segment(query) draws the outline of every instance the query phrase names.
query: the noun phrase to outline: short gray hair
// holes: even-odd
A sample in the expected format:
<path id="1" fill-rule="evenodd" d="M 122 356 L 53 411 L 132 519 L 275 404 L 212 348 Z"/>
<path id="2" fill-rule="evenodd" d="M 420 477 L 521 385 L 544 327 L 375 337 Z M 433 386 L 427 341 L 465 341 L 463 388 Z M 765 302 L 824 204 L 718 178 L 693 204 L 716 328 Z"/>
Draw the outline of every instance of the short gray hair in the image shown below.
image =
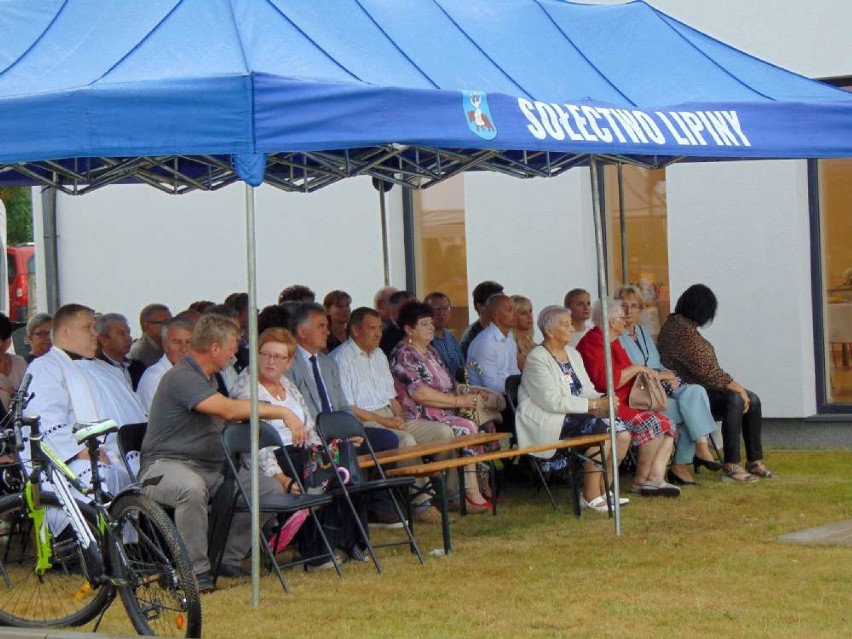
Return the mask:
<path id="1" fill-rule="evenodd" d="M 168 341 L 168 332 L 170 327 L 173 326 L 179 327 L 192 333 L 197 322 L 189 316 L 183 313 L 181 313 L 171 319 L 164 322 L 161 335 L 161 338 L 164 344 Z"/>
<path id="2" fill-rule="evenodd" d="M 324 305 L 314 302 L 301 303 L 295 313 L 292 322 L 293 332 L 297 333 L 299 328 L 305 325 L 309 322 L 311 316 L 317 313 L 326 316 L 326 310 Z"/>
<path id="3" fill-rule="evenodd" d="M 95 322 L 94 328 L 99 337 L 108 337 L 109 327 L 110 323 L 115 322 L 122 322 L 129 325 L 127 318 L 123 315 L 118 313 L 105 313 L 107 314 L 100 315 Z"/>
<path id="4" fill-rule="evenodd" d="M 616 300 L 608 297 L 603 301 L 607 304 L 606 308 L 608 317 L 609 319 L 615 315 L 624 315 L 620 300 Z M 600 326 L 602 325 L 602 305 L 600 299 L 594 302 L 592 309 L 592 320 L 595 325 Z"/>
<path id="5" fill-rule="evenodd" d="M 53 319 L 51 315 L 47 313 L 36 313 L 27 321 L 26 328 L 26 335 L 28 336 L 33 334 L 37 328 L 53 321 Z"/>
<path id="6" fill-rule="evenodd" d="M 537 325 L 542 335 L 546 337 L 557 325 L 561 316 L 566 314 L 570 315 L 570 311 L 563 306 L 555 305 L 548 305 L 540 311 L 537 320 Z"/>

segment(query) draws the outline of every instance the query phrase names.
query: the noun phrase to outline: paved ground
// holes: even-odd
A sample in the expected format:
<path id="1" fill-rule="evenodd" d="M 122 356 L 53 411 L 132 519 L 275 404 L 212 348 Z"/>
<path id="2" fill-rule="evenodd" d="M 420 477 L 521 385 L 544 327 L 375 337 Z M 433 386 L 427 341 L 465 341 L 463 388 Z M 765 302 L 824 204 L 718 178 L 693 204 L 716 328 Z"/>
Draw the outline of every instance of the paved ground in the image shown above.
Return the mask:
<path id="1" fill-rule="evenodd" d="M 789 533 L 778 537 L 778 541 L 794 543 L 821 545 L 852 545 L 852 519 L 818 527 L 807 529 L 793 533 Z"/>

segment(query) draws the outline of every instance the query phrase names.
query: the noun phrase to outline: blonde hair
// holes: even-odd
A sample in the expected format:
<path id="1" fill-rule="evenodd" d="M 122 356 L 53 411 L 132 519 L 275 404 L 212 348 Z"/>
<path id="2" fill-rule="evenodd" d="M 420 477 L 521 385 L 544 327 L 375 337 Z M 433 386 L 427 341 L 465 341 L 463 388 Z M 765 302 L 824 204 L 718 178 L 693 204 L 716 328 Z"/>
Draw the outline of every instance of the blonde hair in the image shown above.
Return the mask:
<path id="1" fill-rule="evenodd" d="M 641 310 L 645 309 L 646 303 L 644 296 L 639 288 L 634 285 L 626 285 L 617 289 L 617 290 L 614 296 L 615 299 L 623 301 L 624 297 L 630 295 L 634 296 L 639 304 Z"/>
<path id="2" fill-rule="evenodd" d="M 517 328 L 513 328 L 512 332 L 517 345 L 518 354 L 525 357 L 535 345 L 534 338 L 534 330 L 532 327 L 526 331 L 522 331 Z M 532 312 L 532 303 L 530 299 L 521 295 L 512 295 L 511 298 L 515 306 L 516 312 L 527 308 Z"/>
<path id="3" fill-rule="evenodd" d="M 238 337 L 239 331 L 231 318 L 214 313 L 208 313 L 200 318 L 197 323 L 193 332 L 191 343 L 191 350 L 198 352 L 208 352 L 214 343 L 222 347 L 226 344 L 227 340 L 233 337 Z"/>

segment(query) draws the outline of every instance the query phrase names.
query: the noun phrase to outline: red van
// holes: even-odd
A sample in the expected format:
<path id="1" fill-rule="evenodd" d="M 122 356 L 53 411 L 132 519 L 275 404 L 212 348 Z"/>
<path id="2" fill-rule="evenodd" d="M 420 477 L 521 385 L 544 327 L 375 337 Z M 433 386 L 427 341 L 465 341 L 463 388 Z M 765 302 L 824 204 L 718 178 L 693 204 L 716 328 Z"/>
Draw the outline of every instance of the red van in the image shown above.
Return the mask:
<path id="1" fill-rule="evenodd" d="M 30 243 L 17 246 L 6 247 L 9 291 L 9 318 L 14 322 L 26 322 L 29 316 L 29 295 L 34 292 L 31 285 L 35 277 L 35 259 L 34 244 Z"/>

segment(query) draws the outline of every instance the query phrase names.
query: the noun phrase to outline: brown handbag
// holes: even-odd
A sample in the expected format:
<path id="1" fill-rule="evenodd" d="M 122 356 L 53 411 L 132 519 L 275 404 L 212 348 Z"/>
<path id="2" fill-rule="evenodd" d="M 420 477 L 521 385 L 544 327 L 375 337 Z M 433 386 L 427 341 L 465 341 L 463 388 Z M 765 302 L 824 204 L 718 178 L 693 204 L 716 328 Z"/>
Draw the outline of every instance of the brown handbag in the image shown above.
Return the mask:
<path id="1" fill-rule="evenodd" d="M 636 376 L 633 385 L 629 395 L 628 404 L 631 408 L 650 411 L 662 411 L 666 409 L 667 405 L 667 397 L 664 389 L 660 381 L 656 378 L 643 371 Z"/>

